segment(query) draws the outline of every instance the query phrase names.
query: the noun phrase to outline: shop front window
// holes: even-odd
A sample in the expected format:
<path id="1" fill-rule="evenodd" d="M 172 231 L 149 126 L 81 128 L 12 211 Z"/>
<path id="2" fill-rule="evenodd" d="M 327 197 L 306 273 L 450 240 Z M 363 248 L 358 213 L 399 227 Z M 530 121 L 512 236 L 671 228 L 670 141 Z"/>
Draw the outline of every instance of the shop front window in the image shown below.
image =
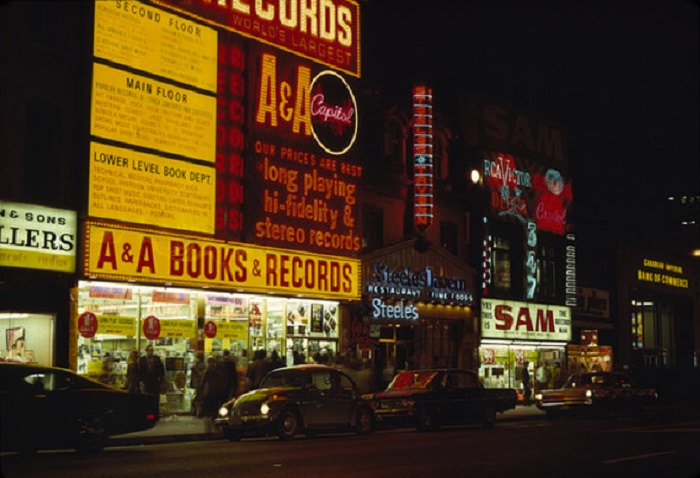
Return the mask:
<path id="1" fill-rule="evenodd" d="M 479 377 L 486 388 L 513 388 L 519 391 L 523 389 L 523 373 L 526 363 L 528 371 L 531 390 L 535 393 L 541 389 L 558 387 L 566 377 L 566 370 L 564 346 L 531 345 L 484 343 L 479 349 L 480 362 Z"/>
<path id="2" fill-rule="evenodd" d="M 509 291 L 511 288 L 511 257 L 510 244 L 508 240 L 500 237 L 494 237 L 492 257 L 493 271 L 493 283 L 496 290 L 503 291 Z"/>
<path id="3" fill-rule="evenodd" d="M 75 368 L 78 372 L 117 387 L 125 388 L 128 357 L 132 350 L 143 356 L 147 345 L 153 345 L 155 354 L 161 357 L 166 369 L 167 391 L 163 396 L 170 412 L 189 411 L 195 391 L 190 387 L 195 356 L 200 352 L 206 359 L 210 357 L 221 358 L 226 352 L 236 361 L 239 378 L 239 391 L 245 391 L 248 364 L 256 351 L 264 350 L 268 358 L 277 353 L 283 364 L 310 362 L 332 363 L 336 354 L 340 327 L 339 302 L 281 298 L 244 294 L 228 294 L 189 289 L 161 288 L 112 283 L 80 282 L 78 297 L 78 315 L 73 323 Z"/>
<path id="4" fill-rule="evenodd" d="M 35 363 L 43 365 L 53 365 L 54 360 L 53 351 L 55 317 L 53 315 L 15 312 L 0 312 L 0 327 L 4 332 L 4 341 L 3 346 L 0 350 L 0 361 L 28 363 Z"/>
<path id="5" fill-rule="evenodd" d="M 674 310 L 670 305 L 650 300 L 631 300 L 630 324 L 632 336 L 632 347 L 642 352 L 644 365 L 651 367 L 667 367 L 672 365 L 676 353 L 675 326 Z"/>

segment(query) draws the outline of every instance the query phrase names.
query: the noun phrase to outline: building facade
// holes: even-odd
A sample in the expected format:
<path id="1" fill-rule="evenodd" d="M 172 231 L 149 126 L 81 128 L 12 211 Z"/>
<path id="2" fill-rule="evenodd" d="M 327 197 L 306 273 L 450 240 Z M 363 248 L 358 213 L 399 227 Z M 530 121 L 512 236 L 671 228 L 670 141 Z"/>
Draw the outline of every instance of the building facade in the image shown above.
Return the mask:
<path id="1" fill-rule="evenodd" d="M 268 6 L 199 1 L 157 1 L 34 4 L 16 1 L 3 6 L 3 36 L 9 52 L 2 62 L 8 96 L 3 113 L 3 144 L 8 158 L 2 164 L 2 324 L 7 339 L 3 359 L 65 366 L 120 387 L 123 383 L 128 353 L 152 344 L 165 363 L 169 382 L 167 403 L 171 411 L 189 410 L 189 370 L 197 351 L 216 358 L 229 350 L 244 377 L 247 364 L 257 350 L 279 354 L 286 362 L 329 361 L 348 346 L 344 326 L 360 296 L 360 262 L 361 236 L 357 191 L 362 172 L 357 144 L 360 108 L 355 93 L 360 77 L 360 5 L 353 0 L 335 0 L 284 12 Z"/>

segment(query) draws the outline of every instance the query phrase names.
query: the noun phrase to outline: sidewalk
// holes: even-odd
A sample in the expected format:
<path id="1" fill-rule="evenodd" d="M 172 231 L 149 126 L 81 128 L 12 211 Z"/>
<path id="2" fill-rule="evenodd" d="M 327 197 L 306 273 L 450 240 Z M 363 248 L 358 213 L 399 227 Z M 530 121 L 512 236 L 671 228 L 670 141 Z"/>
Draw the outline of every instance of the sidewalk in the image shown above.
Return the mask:
<path id="1" fill-rule="evenodd" d="M 223 435 L 218 431 L 211 433 L 206 433 L 204 420 L 189 414 L 171 415 L 162 417 L 155 427 L 144 431 L 114 436 L 109 438 L 107 446 L 125 446 L 192 441 L 217 440 L 223 439 Z M 510 421 L 542 418 L 546 415 L 533 405 L 518 405 L 516 408 L 497 415 L 497 421 Z"/>

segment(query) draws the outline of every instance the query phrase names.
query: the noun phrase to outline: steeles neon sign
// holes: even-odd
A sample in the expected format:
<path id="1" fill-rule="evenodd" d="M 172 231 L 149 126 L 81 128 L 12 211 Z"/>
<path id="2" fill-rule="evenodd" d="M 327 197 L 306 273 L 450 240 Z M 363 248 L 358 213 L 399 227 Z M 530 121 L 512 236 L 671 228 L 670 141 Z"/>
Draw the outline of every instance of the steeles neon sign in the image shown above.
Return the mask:
<path id="1" fill-rule="evenodd" d="M 433 223 L 434 198 L 433 193 L 433 149 L 432 112 L 432 89 L 424 85 L 418 85 L 413 87 L 413 143 L 414 165 L 414 226 L 416 230 L 422 233 Z"/>

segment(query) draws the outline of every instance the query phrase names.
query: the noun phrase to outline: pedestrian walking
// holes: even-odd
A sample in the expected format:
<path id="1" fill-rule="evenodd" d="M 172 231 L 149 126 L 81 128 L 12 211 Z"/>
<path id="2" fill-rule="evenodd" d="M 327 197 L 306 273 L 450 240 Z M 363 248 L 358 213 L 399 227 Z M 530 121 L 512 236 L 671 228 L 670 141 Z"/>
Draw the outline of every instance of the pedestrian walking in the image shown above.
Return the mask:
<path id="1" fill-rule="evenodd" d="M 152 394 L 156 396 L 160 396 L 161 384 L 165 375 L 165 370 L 162 362 L 159 356 L 154 354 L 154 348 L 152 344 L 149 344 L 146 348 L 146 355 L 141 357 L 139 361 L 139 376 L 143 386 L 143 391 L 148 394 Z"/>

